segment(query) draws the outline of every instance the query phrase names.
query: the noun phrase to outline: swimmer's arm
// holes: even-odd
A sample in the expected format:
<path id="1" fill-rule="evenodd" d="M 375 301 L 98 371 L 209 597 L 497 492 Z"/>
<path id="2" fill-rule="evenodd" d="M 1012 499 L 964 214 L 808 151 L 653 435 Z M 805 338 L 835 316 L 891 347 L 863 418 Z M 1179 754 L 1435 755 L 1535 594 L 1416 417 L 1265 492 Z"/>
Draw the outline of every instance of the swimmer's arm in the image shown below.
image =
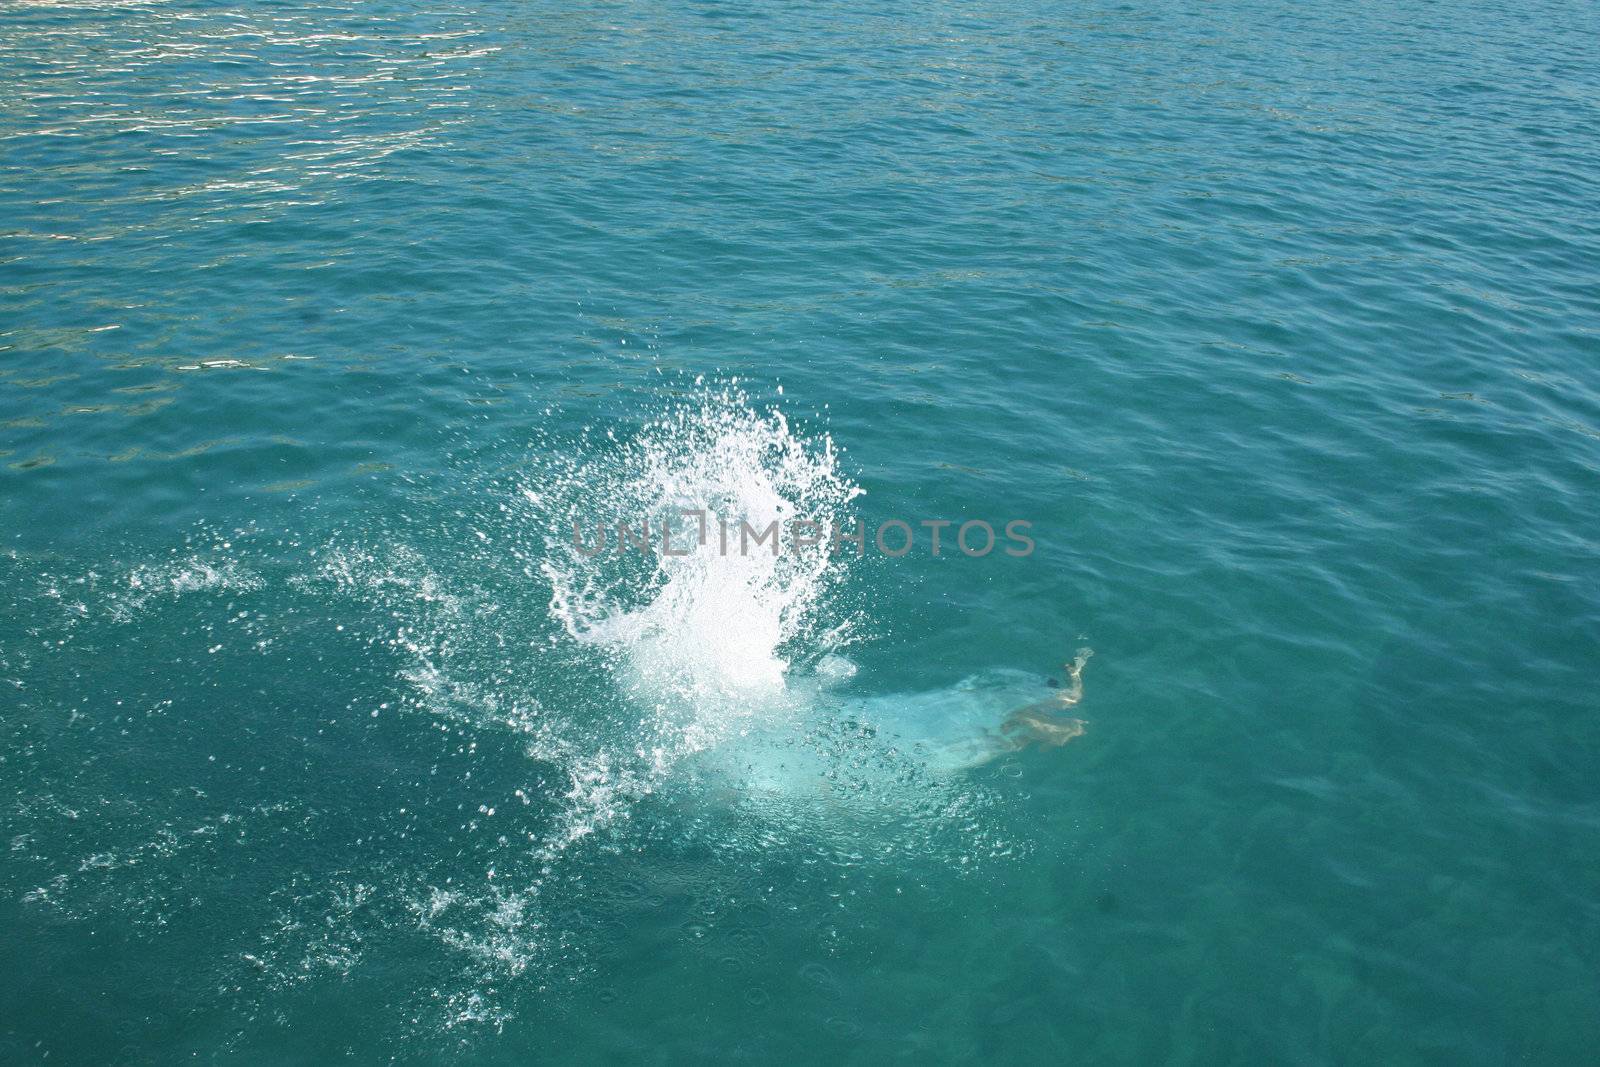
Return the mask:
<path id="1" fill-rule="evenodd" d="M 1018 707 L 1008 714 L 1000 729 L 1001 735 L 1009 739 L 1020 729 L 1024 728 L 1029 717 L 1050 721 L 1056 719 L 1061 712 L 1076 705 L 1081 701 L 1083 693 L 1082 671 L 1093 650 L 1081 648 L 1072 662 L 1063 665 L 1068 680 L 1066 686 L 1048 698 Z"/>
<path id="2" fill-rule="evenodd" d="M 1067 684 L 1053 699 L 1028 706 L 1029 709 L 1050 705 L 1058 709 L 1064 709 L 1074 706 L 1082 699 L 1083 691 L 1082 671 L 1088 659 L 1093 654 L 1092 650 L 1085 648 L 1079 650 L 1075 658 L 1071 663 L 1063 665 L 1068 680 Z"/>

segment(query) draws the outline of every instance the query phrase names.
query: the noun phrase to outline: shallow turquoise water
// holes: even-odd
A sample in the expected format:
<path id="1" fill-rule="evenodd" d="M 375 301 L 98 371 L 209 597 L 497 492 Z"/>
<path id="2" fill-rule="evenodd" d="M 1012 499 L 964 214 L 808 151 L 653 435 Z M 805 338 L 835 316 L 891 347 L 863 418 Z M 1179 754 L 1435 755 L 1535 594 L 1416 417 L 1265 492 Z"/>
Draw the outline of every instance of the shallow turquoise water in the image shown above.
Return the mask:
<path id="1" fill-rule="evenodd" d="M 1600 566 L 1600 285 L 1599 15 L 1586 3 L 1057 6 L 1013 1 L 901 12 L 869 4 L 424 5 L 33 4 L 0 8 L 0 842 L 0 1059 L 59 1063 L 223 1061 L 762 1062 L 1587 1063 L 1600 1043 Z M 821 463 L 823 433 L 843 451 L 821 482 L 787 492 L 804 510 L 855 484 L 861 518 L 1031 520 L 1034 555 L 868 557 L 813 584 L 785 576 L 749 600 L 688 597 L 648 641 L 569 630 L 552 603 L 553 517 L 655 494 L 648 458 L 717 487 L 771 475 L 780 444 Z M 1084 737 L 950 771 L 936 750 L 1051 671 L 1085 645 Z M 685 701 L 649 687 L 682 664 L 755 673 L 781 659 L 785 693 Z M 732 480 L 703 466 L 700 431 L 761 445 Z M 596 565 L 593 577 L 649 602 L 646 576 Z"/>

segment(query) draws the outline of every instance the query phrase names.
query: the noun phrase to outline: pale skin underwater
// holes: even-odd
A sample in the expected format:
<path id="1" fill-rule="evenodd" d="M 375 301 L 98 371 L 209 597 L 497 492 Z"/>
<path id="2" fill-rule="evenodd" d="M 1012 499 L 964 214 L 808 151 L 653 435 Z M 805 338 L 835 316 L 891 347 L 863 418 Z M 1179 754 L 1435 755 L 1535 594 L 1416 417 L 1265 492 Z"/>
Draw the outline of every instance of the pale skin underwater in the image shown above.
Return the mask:
<path id="1" fill-rule="evenodd" d="M 834 707 L 835 712 L 844 711 L 853 722 L 856 717 L 886 731 L 885 737 L 908 745 L 933 773 L 959 774 L 1034 745 L 1053 749 L 1085 734 L 1087 722 L 1067 714 L 1083 697 L 1083 669 L 1093 652 L 1085 647 L 1064 667 L 1065 683 L 1045 697 L 1013 708 L 993 727 L 978 726 L 970 720 L 974 715 L 995 722 L 994 710 L 984 711 L 982 691 L 971 694 L 962 687 L 922 694 L 895 694 Z M 855 795 L 856 787 L 835 781 L 829 774 L 806 773 L 801 766 L 788 766 L 792 757 L 776 747 L 762 755 L 758 752 L 743 770 L 755 774 L 740 787 L 768 792 L 814 788 L 826 795 Z M 956 704 L 957 726 L 944 725 L 940 708 Z M 767 775 L 757 770 L 772 760 Z M 742 791 L 729 790 L 730 798 L 742 795 Z"/>
<path id="2" fill-rule="evenodd" d="M 1093 650 L 1079 649 L 1072 663 L 1064 665 L 1068 681 L 1061 689 L 1045 699 L 1028 704 L 1011 711 L 991 739 L 995 746 L 993 756 L 1018 750 L 1035 743 L 1045 747 L 1056 747 L 1084 734 L 1087 724 L 1083 719 L 1065 716 L 1063 712 L 1079 703 L 1083 695 L 1082 671 Z"/>

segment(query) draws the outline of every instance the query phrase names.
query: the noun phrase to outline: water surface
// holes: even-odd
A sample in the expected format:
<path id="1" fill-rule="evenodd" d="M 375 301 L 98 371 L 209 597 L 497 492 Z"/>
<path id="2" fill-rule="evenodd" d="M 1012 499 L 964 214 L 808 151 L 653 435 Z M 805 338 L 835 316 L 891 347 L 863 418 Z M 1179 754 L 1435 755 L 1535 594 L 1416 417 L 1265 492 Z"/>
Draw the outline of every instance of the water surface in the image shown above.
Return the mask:
<path id="1" fill-rule="evenodd" d="M 867 4 L 84 3 L 0 8 L 0 924 L 0 1053 L 14 1062 L 532 1061 L 1582 1063 L 1600 1042 L 1600 705 L 1597 701 L 1600 256 L 1600 16 L 1583 2 L 1055 6 L 1012 0 L 898 11 Z M 667 468 L 701 487 L 816 511 L 887 517 L 1033 521 L 1033 556 L 868 558 L 820 576 L 719 571 L 685 577 L 673 612 L 649 595 L 651 572 L 563 570 L 550 528 L 575 507 L 661 498 Z M 1076 647 L 1093 647 L 1076 740 L 952 770 L 908 733 L 964 690 L 1034 697 Z M 622 591 L 577 622 L 551 599 L 575 572 Z M 723 429 L 737 446 L 720 467 L 704 446 Z"/>

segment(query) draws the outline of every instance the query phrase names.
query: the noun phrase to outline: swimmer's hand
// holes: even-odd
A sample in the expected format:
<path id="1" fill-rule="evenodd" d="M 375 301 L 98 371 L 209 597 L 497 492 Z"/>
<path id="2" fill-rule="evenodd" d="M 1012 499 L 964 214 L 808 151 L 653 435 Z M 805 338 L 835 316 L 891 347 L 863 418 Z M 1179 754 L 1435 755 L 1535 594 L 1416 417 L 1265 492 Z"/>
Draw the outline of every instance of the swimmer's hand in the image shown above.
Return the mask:
<path id="1" fill-rule="evenodd" d="M 1054 699 L 1058 706 L 1064 708 L 1076 705 L 1082 699 L 1082 672 L 1088 660 L 1093 654 L 1092 649 L 1082 648 L 1077 651 L 1074 660 L 1063 665 L 1069 682 Z"/>

